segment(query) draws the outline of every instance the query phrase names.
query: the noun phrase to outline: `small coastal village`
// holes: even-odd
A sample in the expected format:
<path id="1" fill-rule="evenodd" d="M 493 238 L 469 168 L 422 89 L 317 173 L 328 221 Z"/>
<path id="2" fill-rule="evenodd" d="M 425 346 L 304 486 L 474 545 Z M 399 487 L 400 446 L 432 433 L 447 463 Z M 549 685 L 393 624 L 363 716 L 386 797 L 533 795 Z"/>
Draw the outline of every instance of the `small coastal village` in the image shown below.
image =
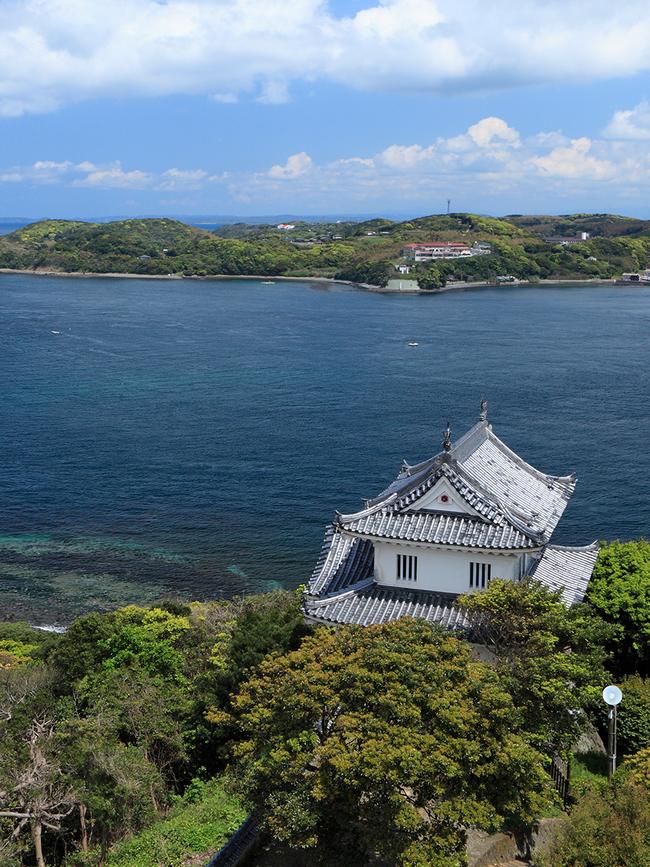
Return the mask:
<path id="1" fill-rule="evenodd" d="M 167 278 L 282 277 L 346 282 L 375 291 L 419 294 L 474 287 L 559 282 L 613 282 L 647 284 L 650 280 L 650 222 L 607 214 L 580 214 L 561 217 L 537 216 L 492 217 L 454 213 L 426 216 L 400 222 L 382 219 L 328 223 L 224 224 L 211 231 L 170 219 L 142 219 L 96 223 L 79 221 L 47 220 L 24 226 L 0 239 L 0 272 L 159 277 Z"/>

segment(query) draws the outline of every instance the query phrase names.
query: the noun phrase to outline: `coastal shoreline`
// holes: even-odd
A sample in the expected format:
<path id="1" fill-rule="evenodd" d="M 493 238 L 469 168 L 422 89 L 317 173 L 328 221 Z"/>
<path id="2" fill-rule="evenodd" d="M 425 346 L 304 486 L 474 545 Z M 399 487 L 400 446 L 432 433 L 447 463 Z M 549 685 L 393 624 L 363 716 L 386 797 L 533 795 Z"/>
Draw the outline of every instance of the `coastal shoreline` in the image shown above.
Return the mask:
<path id="1" fill-rule="evenodd" d="M 386 291 L 382 287 L 339 279 L 317 276 L 293 276 L 249 274 L 236 275 L 226 274 L 199 275 L 157 274 L 145 274 L 133 272 L 70 272 L 47 269 L 20 269 L 0 268 L 0 274 L 10 274 L 49 277 L 57 277 L 87 279 L 133 279 L 156 280 L 191 280 L 204 281 L 227 280 L 254 280 L 278 282 L 283 281 L 312 282 L 346 285 L 373 291 Z"/>
<path id="2" fill-rule="evenodd" d="M 47 277 L 114 279 L 181 280 L 213 281 L 220 280 L 243 280 L 311 282 L 348 286 L 358 289 L 383 294 L 406 295 L 433 295 L 470 289 L 487 288 L 505 288 L 523 286 L 555 285 L 559 284 L 569 286 L 622 284 L 617 278 L 573 278 L 541 279 L 532 283 L 526 280 L 521 280 L 515 283 L 501 283 L 490 281 L 454 282 L 433 290 L 425 290 L 418 288 L 398 289 L 320 276 L 295 276 L 248 274 L 240 275 L 221 274 L 207 275 L 183 275 L 173 274 L 159 275 L 130 272 L 70 272 L 47 269 L 22 269 L 0 268 L 0 274 L 11 274 Z"/>

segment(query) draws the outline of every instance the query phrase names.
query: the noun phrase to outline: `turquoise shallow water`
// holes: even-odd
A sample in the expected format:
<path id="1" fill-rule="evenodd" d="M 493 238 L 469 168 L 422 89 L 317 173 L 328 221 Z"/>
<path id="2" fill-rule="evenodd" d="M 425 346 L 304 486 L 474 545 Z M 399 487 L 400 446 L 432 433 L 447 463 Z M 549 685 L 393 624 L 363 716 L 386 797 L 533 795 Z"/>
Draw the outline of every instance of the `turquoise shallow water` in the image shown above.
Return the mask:
<path id="1" fill-rule="evenodd" d="M 0 614 L 63 623 L 81 611 L 174 594 L 206 598 L 301 584 L 308 576 L 320 546 L 323 527 L 336 508 L 351 511 L 393 476 L 404 456 L 413 462 L 438 450 L 447 417 L 459 435 L 476 420 L 480 395 L 488 396 L 494 429 L 514 448 L 542 470 L 579 473 L 578 490 L 558 529 L 557 540 L 572 543 L 647 533 L 649 521 L 650 289 L 609 286 L 486 289 L 427 297 L 386 296 L 299 282 L 73 279 L 4 275 L 0 277 L 0 383 L 3 397 L 0 436 Z"/>

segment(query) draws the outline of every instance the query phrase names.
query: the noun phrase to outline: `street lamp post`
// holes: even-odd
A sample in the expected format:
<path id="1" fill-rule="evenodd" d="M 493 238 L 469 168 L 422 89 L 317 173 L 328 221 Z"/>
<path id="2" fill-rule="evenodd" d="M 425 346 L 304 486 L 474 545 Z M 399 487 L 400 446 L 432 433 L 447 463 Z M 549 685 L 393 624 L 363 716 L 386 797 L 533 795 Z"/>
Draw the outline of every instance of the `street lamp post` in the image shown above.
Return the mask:
<path id="1" fill-rule="evenodd" d="M 622 693 L 618 686 L 612 685 L 605 687 L 602 693 L 603 698 L 608 707 L 608 778 L 611 780 L 616 770 L 616 723 L 617 707 L 622 699 Z"/>

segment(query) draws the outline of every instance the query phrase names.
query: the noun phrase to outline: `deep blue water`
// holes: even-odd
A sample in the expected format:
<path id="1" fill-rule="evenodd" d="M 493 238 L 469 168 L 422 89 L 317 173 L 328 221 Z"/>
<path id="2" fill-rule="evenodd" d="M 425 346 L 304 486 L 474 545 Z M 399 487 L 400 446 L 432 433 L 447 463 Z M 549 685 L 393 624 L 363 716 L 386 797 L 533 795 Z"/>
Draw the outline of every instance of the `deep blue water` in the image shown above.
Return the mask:
<path id="1" fill-rule="evenodd" d="M 0 614 L 63 623 L 81 611 L 174 594 L 205 598 L 300 584 L 306 580 L 320 547 L 323 528 L 336 509 L 352 511 L 394 476 L 403 457 L 414 462 L 438 451 L 448 417 L 459 436 L 476 420 L 480 395 L 488 396 L 494 430 L 529 461 L 550 473 L 578 472 L 578 490 L 557 531 L 556 540 L 571 543 L 646 534 L 650 523 L 648 434 L 650 427 L 650 288 L 609 286 L 484 289 L 426 297 L 397 297 L 300 282 L 73 279 L 4 275 L 0 277 L 0 382 L 2 397 L 0 440 Z"/>
<path id="2" fill-rule="evenodd" d="M 22 221 L 4 222 L 0 221 L 0 236 L 8 234 L 13 232 L 17 230 L 25 225 L 27 225 L 27 221 Z"/>

